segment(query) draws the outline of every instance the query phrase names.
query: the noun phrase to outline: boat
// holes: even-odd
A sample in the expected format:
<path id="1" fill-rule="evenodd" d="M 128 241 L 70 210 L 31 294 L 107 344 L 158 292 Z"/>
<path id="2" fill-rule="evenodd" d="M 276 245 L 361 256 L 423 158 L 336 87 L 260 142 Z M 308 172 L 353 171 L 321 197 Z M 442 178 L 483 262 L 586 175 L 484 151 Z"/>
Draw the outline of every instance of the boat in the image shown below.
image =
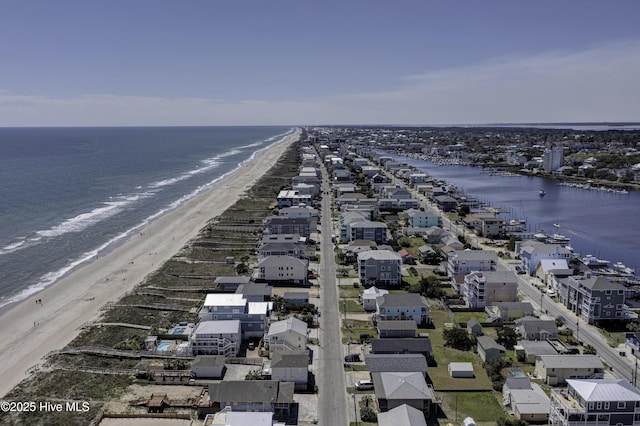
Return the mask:
<path id="1" fill-rule="evenodd" d="M 548 238 L 548 242 L 552 244 L 569 244 L 570 242 L 570 238 L 564 235 L 558 234 L 557 233 L 552 235 Z"/>
<path id="2" fill-rule="evenodd" d="M 539 192 L 539 196 L 542 197 L 546 194 L 544 190 L 540 190 Z"/>
<path id="3" fill-rule="evenodd" d="M 632 268 L 628 267 L 621 262 L 617 262 L 611 266 L 617 272 L 623 275 L 634 276 L 635 276 L 635 270 Z"/>
<path id="4" fill-rule="evenodd" d="M 596 257 L 592 255 L 589 254 L 587 255 L 581 259 L 582 263 L 589 267 L 604 267 L 609 265 L 610 261 L 599 259 Z"/>
<path id="5" fill-rule="evenodd" d="M 561 226 L 557 223 L 555 223 L 552 225 L 556 228 L 559 228 Z"/>

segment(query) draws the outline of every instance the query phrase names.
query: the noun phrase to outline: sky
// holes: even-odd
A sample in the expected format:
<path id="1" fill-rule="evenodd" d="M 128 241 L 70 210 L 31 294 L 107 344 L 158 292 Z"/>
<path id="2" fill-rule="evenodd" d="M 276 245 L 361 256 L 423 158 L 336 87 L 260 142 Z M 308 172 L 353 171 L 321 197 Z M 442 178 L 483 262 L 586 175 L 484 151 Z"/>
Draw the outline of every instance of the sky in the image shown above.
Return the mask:
<path id="1" fill-rule="evenodd" d="M 400 125 L 640 121 L 640 2 L 636 0 L 597 1 L 593 0 L 479 1 L 391 0 L 245 0 L 118 0 L 100 1 L 0 0 L 0 126 L 274 125 L 383 124 Z"/>

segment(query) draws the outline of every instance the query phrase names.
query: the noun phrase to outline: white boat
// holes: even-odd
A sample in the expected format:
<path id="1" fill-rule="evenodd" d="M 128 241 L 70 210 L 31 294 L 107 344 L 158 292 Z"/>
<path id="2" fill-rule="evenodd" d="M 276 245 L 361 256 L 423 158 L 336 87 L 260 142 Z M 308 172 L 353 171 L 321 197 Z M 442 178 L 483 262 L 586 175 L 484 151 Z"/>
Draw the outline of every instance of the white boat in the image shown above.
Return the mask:
<path id="1" fill-rule="evenodd" d="M 557 223 L 555 223 L 552 225 L 556 228 L 559 228 L 561 226 Z"/>
<path id="2" fill-rule="evenodd" d="M 592 255 L 585 255 L 581 260 L 586 266 L 593 267 L 604 267 L 609 265 L 610 261 L 599 259 L 596 257 Z"/>
<path id="3" fill-rule="evenodd" d="M 635 270 L 632 268 L 628 267 L 621 262 L 617 262 L 612 265 L 612 267 L 615 271 L 625 275 L 634 276 L 635 276 Z"/>
<path id="4" fill-rule="evenodd" d="M 541 196 L 541 197 L 545 195 L 547 193 L 543 190 L 540 190 L 539 192 L 539 196 Z"/>

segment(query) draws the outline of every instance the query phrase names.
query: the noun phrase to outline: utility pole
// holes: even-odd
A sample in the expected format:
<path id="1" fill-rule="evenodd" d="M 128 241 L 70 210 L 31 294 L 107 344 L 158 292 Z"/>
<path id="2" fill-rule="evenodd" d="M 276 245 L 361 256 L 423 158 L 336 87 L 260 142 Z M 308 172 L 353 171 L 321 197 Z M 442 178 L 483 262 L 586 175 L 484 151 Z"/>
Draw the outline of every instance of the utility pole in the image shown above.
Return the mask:
<path id="1" fill-rule="evenodd" d="M 355 391 L 352 395 L 353 400 L 354 404 L 354 410 L 355 420 L 356 426 L 358 426 L 359 422 L 358 424 L 357 409 L 356 396 Z"/>

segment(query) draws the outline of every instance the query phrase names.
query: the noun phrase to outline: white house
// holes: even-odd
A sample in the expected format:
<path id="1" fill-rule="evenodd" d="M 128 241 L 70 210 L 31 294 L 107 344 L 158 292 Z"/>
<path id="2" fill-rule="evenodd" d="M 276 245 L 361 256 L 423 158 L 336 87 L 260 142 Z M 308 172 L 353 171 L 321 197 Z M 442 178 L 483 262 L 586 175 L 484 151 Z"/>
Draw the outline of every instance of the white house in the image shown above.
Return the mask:
<path id="1" fill-rule="evenodd" d="M 476 271 L 465 276 L 461 289 L 461 293 L 467 305 L 472 308 L 483 308 L 487 305 L 497 302 L 513 302 L 517 301 L 518 282 L 516 274 L 511 271 Z"/>
<path id="2" fill-rule="evenodd" d="M 376 299 L 377 303 L 376 316 L 381 320 L 388 320 L 392 321 L 405 320 L 413 320 L 419 326 L 423 324 L 429 324 L 431 320 L 429 308 L 424 297 L 416 293 L 408 293 L 404 294 L 388 294 L 380 296 Z"/>
<path id="3" fill-rule="evenodd" d="M 241 324 L 239 320 L 221 320 L 217 321 L 204 321 L 199 323 L 195 331 L 190 337 L 190 343 L 193 355 L 221 355 L 225 357 L 235 357 L 239 350 L 242 337 Z"/>
<path id="4" fill-rule="evenodd" d="M 265 341 L 270 352 L 286 350 L 305 350 L 307 343 L 307 330 L 308 328 L 306 323 L 293 317 L 284 320 L 275 322 L 270 325 Z"/>
<path id="5" fill-rule="evenodd" d="M 253 277 L 255 281 L 266 281 L 271 283 L 286 282 L 290 282 L 294 284 L 306 284 L 308 271 L 308 260 L 296 258 L 289 256 L 269 256 L 259 261 L 254 271 Z"/>
<path id="6" fill-rule="evenodd" d="M 285 382 L 292 382 L 298 386 L 306 386 L 308 382 L 309 350 L 303 350 L 301 351 L 278 351 L 273 353 L 271 361 L 271 379 L 276 381 Z"/>
<path id="7" fill-rule="evenodd" d="M 197 379 L 222 379 L 226 370 L 225 361 L 225 357 L 221 356 L 197 355 L 193 361 L 191 367 L 191 375 Z"/>
<path id="8" fill-rule="evenodd" d="M 198 313 L 201 322 L 208 321 L 233 320 L 239 320 L 241 324 L 243 338 L 258 338 L 263 337 L 267 324 L 269 312 L 272 306 L 272 302 L 250 302 L 245 298 L 243 294 L 215 293 L 211 293 L 206 296 L 203 306 Z"/>
<path id="9" fill-rule="evenodd" d="M 388 290 L 380 289 L 374 286 L 366 289 L 361 293 L 361 298 L 364 310 L 367 311 L 376 311 L 377 307 L 377 298 L 384 295 L 389 294 Z"/>

